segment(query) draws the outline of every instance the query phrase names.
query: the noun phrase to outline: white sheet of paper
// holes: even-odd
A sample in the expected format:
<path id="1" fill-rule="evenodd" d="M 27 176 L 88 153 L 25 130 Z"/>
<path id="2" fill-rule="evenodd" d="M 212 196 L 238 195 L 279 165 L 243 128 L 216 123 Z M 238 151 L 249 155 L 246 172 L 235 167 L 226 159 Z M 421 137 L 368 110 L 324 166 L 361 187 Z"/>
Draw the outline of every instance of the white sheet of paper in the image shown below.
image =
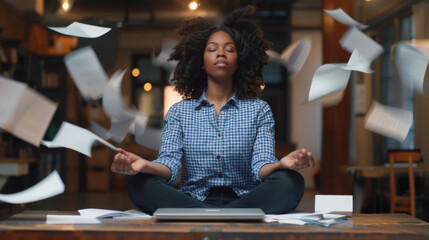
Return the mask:
<path id="1" fill-rule="evenodd" d="M 310 102 L 335 92 L 344 90 L 347 86 L 350 76 L 351 71 L 343 69 L 347 64 L 326 64 L 319 67 L 314 74 L 313 77 L 310 88 L 308 99 Z"/>
<path id="2" fill-rule="evenodd" d="M 104 218 L 125 219 L 148 219 L 152 218 L 152 216 L 147 214 L 140 211 L 134 210 L 120 211 L 116 210 L 104 209 L 90 208 L 86 208 L 88 209 L 82 209 L 78 210 L 81 216 L 87 217 L 90 218 Z"/>
<path id="3" fill-rule="evenodd" d="M 342 47 L 351 53 L 356 49 L 362 54 L 364 58 L 371 62 L 376 59 L 379 55 L 383 53 L 384 50 L 382 46 L 371 38 L 366 35 L 359 30 L 353 27 L 352 27 L 340 38 L 340 43 Z"/>
<path id="4" fill-rule="evenodd" d="M 46 217 L 46 224 L 101 224 L 101 221 L 97 218 L 88 217 L 77 215 L 60 215 L 48 214 Z"/>
<path id="5" fill-rule="evenodd" d="M 33 186 L 23 191 L 17 193 L 9 194 L 0 194 L 0 201 L 15 204 L 20 204 L 33 202 L 41 200 L 55 196 L 64 192 L 65 188 L 64 184 L 61 179 L 57 171 L 55 169 L 52 173 L 39 182 Z"/>
<path id="6" fill-rule="evenodd" d="M 179 43 L 179 39 L 167 38 L 162 40 L 162 47 L 160 52 L 157 57 L 153 51 L 151 59 L 153 65 L 163 67 L 166 71 L 170 72 L 174 71 L 177 65 L 178 61 L 174 60 L 172 61 L 168 61 L 169 58 L 171 53 L 173 53 L 174 49 L 174 47 Z"/>
<path id="7" fill-rule="evenodd" d="M 289 72 L 293 72 L 296 73 L 300 71 L 306 60 L 310 52 L 311 48 L 311 40 L 308 38 L 304 38 L 290 44 L 280 55 L 280 58 L 284 59 L 287 63 L 287 68 Z"/>
<path id="8" fill-rule="evenodd" d="M 371 73 L 375 71 L 373 70 L 371 70 L 370 67 L 371 61 L 367 60 L 364 55 L 360 53 L 358 49 L 355 49 L 352 53 L 346 66 L 342 67 L 343 69 L 347 70 L 360 71 L 358 72 Z"/>
<path id="9" fill-rule="evenodd" d="M 322 213 L 336 212 L 347 213 L 351 215 L 353 211 L 353 196 L 351 195 L 316 195 L 315 198 L 315 212 L 324 212 Z"/>
<path id="10" fill-rule="evenodd" d="M 307 38 L 303 38 L 291 44 L 280 54 L 273 50 L 267 50 L 266 53 L 269 57 L 269 61 L 278 63 L 284 66 L 290 72 L 295 75 L 300 71 L 306 60 L 310 52 L 311 48 L 311 41 Z M 292 80 L 295 78 L 291 77 L 290 79 Z"/>
<path id="11" fill-rule="evenodd" d="M 129 133 L 133 134 L 137 137 L 139 135 L 143 134 L 143 133 L 146 128 L 149 117 L 148 115 L 140 112 L 137 112 L 133 123 L 130 127 L 129 129 Z"/>
<path id="12" fill-rule="evenodd" d="M 352 53 L 347 64 L 340 63 L 334 64 L 326 64 L 321 66 L 315 71 L 310 88 L 308 99 L 309 102 L 320 102 L 324 106 L 332 105 L 341 101 L 344 91 L 347 86 L 350 77 L 351 71 L 358 71 L 366 73 L 371 73 L 374 71 L 370 69 L 370 61 L 363 56 L 356 48 Z"/>
<path id="13" fill-rule="evenodd" d="M 96 38 L 101 36 L 105 34 L 111 30 L 111 28 L 101 27 L 77 22 L 73 22 L 73 23 L 69 25 L 66 27 L 47 27 L 50 29 L 59 33 L 66 35 L 79 37 L 86 38 Z"/>
<path id="14" fill-rule="evenodd" d="M 135 139 L 137 143 L 141 145 L 157 151 L 160 149 L 162 141 L 163 129 L 147 128 L 145 128 L 143 132 L 141 134 L 137 133 L 135 135 Z"/>
<path id="15" fill-rule="evenodd" d="M 27 86 L 23 83 L 9 79 L 0 76 L 0 112 L 1 110 L 0 119 L 0 127 L 4 128 L 8 124 L 12 124 L 11 121 L 16 112 L 21 99 Z"/>
<path id="16" fill-rule="evenodd" d="M 362 30 L 366 29 L 368 26 L 369 25 L 365 25 L 358 22 L 352 18 L 340 8 L 332 10 L 328 10 L 324 9 L 324 11 L 332 17 L 339 22 L 343 23 L 345 25 L 352 27 L 356 27 Z"/>
<path id="17" fill-rule="evenodd" d="M 365 124 L 365 128 L 378 134 L 392 138 L 402 142 L 404 141 L 411 127 L 413 120 L 413 113 L 410 111 L 397 108 L 389 106 L 386 106 L 374 101 L 364 120 Z"/>
<path id="18" fill-rule="evenodd" d="M 90 125 L 92 131 L 105 140 L 110 139 L 114 140 L 116 142 L 122 142 L 128 133 L 129 129 L 132 125 L 135 119 L 131 118 L 132 119 L 120 121 L 113 119 L 111 119 L 111 126 L 109 130 L 107 130 L 95 122 L 91 122 Z"/>
<path id="19" fill-rule="evenodd" d="M 402 84 L 410 89 L 413 89 L 417 92 L 423 95 L 424 93 L 424 83 L 429 61 L 429 41 L 419 40 L 413 41 L 404 41 L 396 43 L 392 48 L 392 55 Z"/>
<path id="20" fill-rule="evenodd" d="M 100 136 L 105 139 L 112 139 L 117 142 L 122 142 L 128 133 L 130 128 L 134 122 L 137 114 L 136 110 L 128 108 L 123 98 L 121 90 L 121 86 L 122 80 L 126 70 L 118 71 L 114 73 L 110 79 L 105 89 L 103 96 L 103 100 L 102 105 L 104 111 L 111 121 L 111 128 L 107 130 L 100 126 L 95 123 L 91 123 L 91 128 Z"/>
<path id="21" fill-rule="evenodd" d="M 0 127 L 19 138 L 38 147 L 57 108 L 57 104 L 22 83 L 4 78 L 0 76 L 0 110 L 2 114 L 0 114 Z"/>
<path id="22" fill-rule="evenodd" d="M 126 214 L 125 215 L 115 216 L 113 216 L 113 219 L 124 220 L 136 220 L 141 219 L 139 220 L 147 219 L 151 219 L 154 217 L 152 216 L 147 214 L 136 210 L 131 209 L 124 212 L 122 212 Z"/>
<path id="23" fill-rule="evenodd" d="M 122 95 L 121 88 L 122 80 L 127 70 L 118 70 L 113 74 L 104 90 L 102 103 L 103 109 L 106 115 L 119 121 L 124 120 L 128 120 L 134 117 L 136 111 L 133 109 L 129 109 L 126 104 Z"/>
<path id="24" fill-rule="evenodd" d="M 108 142 L 91 132 L 86 129 L 79 127 L 67 122 L 63 122 L 59 130 L 53 140 L 54 141 L 42 141 L 42 144 L 50 148 L 56 148 L 63 147 L 71 149 L 86 155 L 86 156 L 91 157 L 91 152 L 92 146 L 95 141 L 98 141 L 103 144 L 115 151 L 117 148 Z"/>
<path id="25" fill-rule="evenodd" d="M 264 221 L 268 223 L 273 222 L 277 222 L 283 224 L 303 225 L 307 224 L 307 222 L 297 219 L 293 219 L 289 218 L 285 219 L 280 219 L 268 217 L 266 216 L 264 219 Z"/>
<path id="26" fill-rule="evenodd" d="M 102 97 L 106 86 L 108 81 L 108 78 L 92 47 L 88 46 L 87 47 L 81 48 L 70 53 L 65 56 L 64 59 L 65 64 L 74 82 L 81 94 L 85 99 L 92 99 L 96 100 Z"/>

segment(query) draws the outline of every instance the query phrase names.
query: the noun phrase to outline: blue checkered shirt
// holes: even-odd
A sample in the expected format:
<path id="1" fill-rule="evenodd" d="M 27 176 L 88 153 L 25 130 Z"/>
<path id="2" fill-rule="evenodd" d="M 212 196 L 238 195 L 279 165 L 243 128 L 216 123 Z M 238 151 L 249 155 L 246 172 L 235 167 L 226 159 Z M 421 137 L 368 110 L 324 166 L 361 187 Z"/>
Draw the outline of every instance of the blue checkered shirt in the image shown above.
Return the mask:
<path id="1" fill-rule="evenodd" d="M 181 185 L 179 190 L 190 195 L 195 198 L 202 201 L 206 198 L 211 187 L 222 186 L 230 186 L 238 196 L 247 193 L 261 183 L 259 172 L 261 167 L 269 163 L 274 163 L 278 162 L 274 154 L 274 122 L 271 110 L 267 103 L 259 99 L 239 99 L 234 95 L 220 110 L 218 117 L 216 119 L 214 105 L 209 103 L 204 92 L 199 99 L 186 99 L 173 105 L 168 112 L 164 121 L 164 131 L 161 148 L 158 157 L 155 161 L 166 166 L 171 170 L 172 176 L 167 184 L 173 185 L 177 179 L 179 171 L 182 166 L 182 153 L 184 158 L 181 180 Z"/>

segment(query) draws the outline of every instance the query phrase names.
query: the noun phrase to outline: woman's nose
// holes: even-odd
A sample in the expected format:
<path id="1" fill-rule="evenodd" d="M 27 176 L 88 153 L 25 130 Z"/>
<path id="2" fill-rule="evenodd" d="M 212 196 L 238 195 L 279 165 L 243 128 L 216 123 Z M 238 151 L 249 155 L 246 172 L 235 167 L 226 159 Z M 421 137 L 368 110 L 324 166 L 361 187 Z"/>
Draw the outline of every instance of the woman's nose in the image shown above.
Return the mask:
<path id="1" fill-rule="evenodd" d="M 225 52 L 223 49 L 224 48 L 219 48 L 217 52 L 217 57 L 226 57 Z"/>

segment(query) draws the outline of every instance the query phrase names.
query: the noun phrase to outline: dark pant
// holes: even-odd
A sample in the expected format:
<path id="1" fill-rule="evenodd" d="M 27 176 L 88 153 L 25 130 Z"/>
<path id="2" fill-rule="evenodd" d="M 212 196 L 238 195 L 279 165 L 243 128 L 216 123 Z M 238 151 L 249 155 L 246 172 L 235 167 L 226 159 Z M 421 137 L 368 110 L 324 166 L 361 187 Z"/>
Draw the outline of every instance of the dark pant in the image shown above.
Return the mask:
<path id="1" fill-rule="evenodd" d="M 261 208 L 266 214 L 281 214 L 295 209 L 299 203 L 302 197 L 304 189 L 304 180 L 300 173 L 293 170 L 282 170 L 273 173 L 261 184 L 246 194 L 239 197 L 228 187 L 215 187 L 210 189 L 209 194 L 204 201 L 200 201 L 168 185 L 165 180 L 156 176 L 140 173 L 135 175 L 130 178 L 127 185 L 127 189 L 130 199 L 134 205 L 144 212 L 151 214 L 158 208 L 217 208 L 221 207 L 228 208 Z"/>

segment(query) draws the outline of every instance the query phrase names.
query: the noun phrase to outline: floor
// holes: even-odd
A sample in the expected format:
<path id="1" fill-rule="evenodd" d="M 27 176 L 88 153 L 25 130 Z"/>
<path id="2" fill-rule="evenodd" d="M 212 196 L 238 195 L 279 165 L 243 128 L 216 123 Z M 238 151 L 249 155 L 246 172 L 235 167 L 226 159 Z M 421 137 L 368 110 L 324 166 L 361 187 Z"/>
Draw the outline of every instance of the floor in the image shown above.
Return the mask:
<path id="1" fill-rule="evenodd" d="M 111 209 L 123 211 L 135 208 L 128 198 L 127 193 L 122 191 L 117 191 L 113 192 L 98 192 L 76 193 L 66 193 L 44 200 L 25 205 L 27 210 L 38 210 L 61 211 L 74 211 L 85 208 L 94 208 Z M 314 197 L 317 192 L 313 190 L 306 190 L 302 200 L 296 210 L 306 212 L 314 212 Z"/>

